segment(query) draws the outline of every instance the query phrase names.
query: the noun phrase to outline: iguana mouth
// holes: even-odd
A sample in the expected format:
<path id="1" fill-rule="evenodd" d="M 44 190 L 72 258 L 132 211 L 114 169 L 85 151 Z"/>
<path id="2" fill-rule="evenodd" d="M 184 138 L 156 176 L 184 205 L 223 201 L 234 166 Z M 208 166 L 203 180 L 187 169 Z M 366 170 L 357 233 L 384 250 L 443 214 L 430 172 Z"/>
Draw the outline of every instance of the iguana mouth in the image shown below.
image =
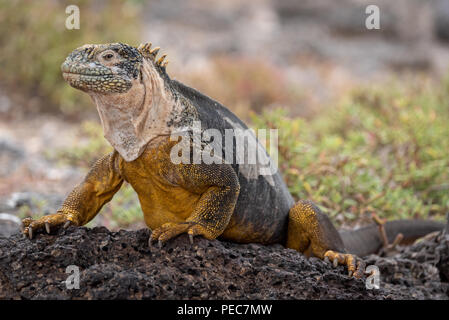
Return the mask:
<path id="1" fill-rule="evenodd" d="M 112 75 L 113 73 L 110 68 L 93 63 L 89 65 L 85 64 L 76 64 L 75 62 L 71 62 L 65 61 L 61 66 L 61 71 L 64 73 L 78 74 L 94 76 Z"/>
<path id="2" fill-rule="evenodd" d="M 113 92 L 118 93 L 122 93 L 128 91 L 132 84 L 130 80 L 125 75 L 116 74 L 109 68 L 99 65 L 91 63 L 92 65 L 78 64 L 66 61 L 61 65 L 61 69 L 64 80 L 69 83 L 73 87 L 85 91 L 90 91 L 102 93 L 109 93 Z"/>

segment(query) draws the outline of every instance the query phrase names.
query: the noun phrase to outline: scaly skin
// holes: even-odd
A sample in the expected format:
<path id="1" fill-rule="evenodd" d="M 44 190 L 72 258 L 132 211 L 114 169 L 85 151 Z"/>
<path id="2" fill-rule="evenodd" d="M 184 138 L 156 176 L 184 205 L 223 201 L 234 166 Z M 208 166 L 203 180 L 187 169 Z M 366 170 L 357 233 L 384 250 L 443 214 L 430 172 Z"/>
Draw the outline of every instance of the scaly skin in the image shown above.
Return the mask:
<path id="1" fill-rule="evenodd" d="M 70 85 L 91 95 L 99 110 L 106 136 L 116 150 L 97 161 L 85 178 L 69 195 L 59 210 L 54 214 L 35 220 L 28 218 L 23 221 L 25 234 L 32 238 L 34 232 L 45 229 L 50 233 L 53 228 L 70 224 L 81 226 L 93 219 L 105 203 L 111 200 L 124 181 L 128 182 L 138 194 L 146 224 L 152 231 L 150 242 L 157 241 L 160 246 L 166 241 L 182 233 L 188 233 L 192 242 L 194 236 L 202 236 L 208 239 L 220 238 L 242 243 L 256 242 L 268 244 L 279 243 L 304 253 L 347 266 L 350 276 L 361 277 L 364 271 L 363 260 L 347 252 L 339 234 L 325 214 L 309 201 L 300 201 L 295 204 L 278 172 L 269 177 L 253 174 L 256 168 L 248 164 L 221 163 L 215 164 L 174 164 L 169 155 L 177 141 L 170 141 L 169 133 L 199 120 L 205 129 L 216 128 L 223 134 L 226 129 L 247 128 L 245 124 L 219 103 L 168 77 L 163 56 L 157 60 L 158 48 L 151 50 L 151 44 L 142 45 L 138 48 L 119 43 L 101 45 L 86 45 L 73 51 L 61 66 L 64 78 Z M 151 119 L 160 115 L 160 119 Z M 146 107 L 150 112 L 144 113 Z"/>

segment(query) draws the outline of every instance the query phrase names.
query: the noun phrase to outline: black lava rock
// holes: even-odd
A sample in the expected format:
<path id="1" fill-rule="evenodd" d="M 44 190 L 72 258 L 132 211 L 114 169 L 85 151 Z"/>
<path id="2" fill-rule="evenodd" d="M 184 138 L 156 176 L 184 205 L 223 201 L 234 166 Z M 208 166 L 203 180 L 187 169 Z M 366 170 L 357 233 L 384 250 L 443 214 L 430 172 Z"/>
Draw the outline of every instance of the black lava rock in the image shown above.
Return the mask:
<path id="1" fill-rule="evenodd" d="M 149 230 L 111 232 L 104 227 L 88 228 L 70 227 L 66 230 L 59 230 L 50 235 L 38 233 L 32 241 L 19 234 L 8 237 L 0 237 L 0 299 L 448 299 L 449 249 L 449 237 L 441 236 L 404 249 L 394 257 L 384 258 L 373 255 L 367 258 L 367 262 L 378 266 L 381 273 L 380 289 L 366 289 L 365 280 L 349 278 L 344 267 L 335 268 L 316 258 L 306 259 L 302 254 L 279 245 L 237 244 L 217 240 L 211 241 L 198 237 L 191 246 L 187 237 L 183 235 L 166 243 L 160 250 L 157 246 L 148 247 Z M 74 272 L 65 273 L 70 264 L 79 268 L 79 289 L 68 289 L 66 279 Z"/>

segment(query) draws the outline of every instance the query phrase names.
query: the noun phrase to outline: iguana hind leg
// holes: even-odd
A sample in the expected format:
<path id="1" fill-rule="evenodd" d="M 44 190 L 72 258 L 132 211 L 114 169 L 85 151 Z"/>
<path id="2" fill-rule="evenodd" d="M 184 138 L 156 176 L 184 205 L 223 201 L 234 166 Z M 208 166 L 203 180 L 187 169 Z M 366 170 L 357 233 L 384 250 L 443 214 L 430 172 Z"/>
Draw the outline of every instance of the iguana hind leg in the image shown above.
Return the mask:
<path id="1" fill-rule="evenodd" d="M 301 200 L 292 207 L 289 213 L 288 235 L 287 240 L 287 247 L 305 253 L 310 253 L 319 258 L 332 261 L 334 265 L 345 265 L 348 267 L 349 275 L 359 278 L 363 275 L 365 267 L 364 261 L 354 255 L 346 253 L 343 242 L 338 232 L 332 224 L 328 216 L 321 212 L 319 208 L 310 201 L 305 200 Z"/>

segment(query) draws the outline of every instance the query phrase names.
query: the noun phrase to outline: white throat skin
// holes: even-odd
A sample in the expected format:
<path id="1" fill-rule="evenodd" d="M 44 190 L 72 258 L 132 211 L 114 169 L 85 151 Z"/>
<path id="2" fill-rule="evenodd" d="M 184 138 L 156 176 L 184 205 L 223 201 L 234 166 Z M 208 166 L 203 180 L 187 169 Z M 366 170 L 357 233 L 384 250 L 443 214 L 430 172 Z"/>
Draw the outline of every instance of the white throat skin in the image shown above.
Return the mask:
<path id="1" fill-rule="evenodd" d="M 133 85 L 130 90 L 124 93 L 112 93 L 108 94 L 90 93 L 90 94 L 96 105 L 100 117 L 104 132 L 104 136 L 117 152 L 128 162 L 135 160 L 140 156 L 149 142 L 155 138 L 162 135 L 169 135 L 174 128 L 169 127 L 167 124 L 174 115 L 180 114 L 183 108 L 181 104 L 176 102 L 168 91 L 166 91 L 163 80 L 151 63 L 144 58 L 141 69 L 141 75 L 142 79 L 133 80 Z"/>

